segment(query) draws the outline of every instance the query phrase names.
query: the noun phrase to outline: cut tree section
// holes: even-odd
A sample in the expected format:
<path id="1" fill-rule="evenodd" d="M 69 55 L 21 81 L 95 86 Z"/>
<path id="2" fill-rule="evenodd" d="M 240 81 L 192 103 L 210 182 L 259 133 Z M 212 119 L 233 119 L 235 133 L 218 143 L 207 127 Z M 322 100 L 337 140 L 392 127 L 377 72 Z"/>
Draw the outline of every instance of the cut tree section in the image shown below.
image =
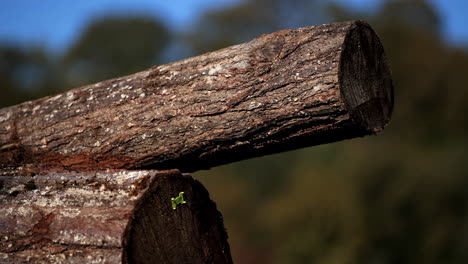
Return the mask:
<path id="1" fill-rule="evenodd" d="M 6 263 L 174 263 L 192 263 L 196 264 L 215 263 L 232 263 L 229 246 L 221 215 L 204 187 L 196 180 L 175 170 L 169 171 L 129 171 L 98 173 L 53 173 L 45 175 L 8 177 L 0 175 L 0 263 Z M 184 192 L 185 203 L 172 209 L 171 198 L 176 197 L 180 192 Z"/>
<path id="2" fill-rule="evenodd" d="M 350 112 L 351 117 L 366 130 L 381 131 L 390 120 L 393 108 L 393 90 L 391 73 L 388 62 L 385 57 L 383 48 L 377 36 L 367 24 L 358 22 L 358 26 L 349 32 L 345 39 L 344 46 L 340 62 L 340 87 L 346 105 Z"/>
<path id="3" fill-rule="evenodd" d="M 116 169 L 165 169 L 178 168 L 185 173 L 254 157 L 372 134 L 381 131 L 390 120 L 393 104 L 393 97 L 391 73 L 379 39 L 369 25 L 359 20 L 295 29 L 288 29 L 264 35 L 249 42 L 173 63 L 159 66 L 131 75 L 75 89 L 62 94 L 28 102 L 0 110 L 0 165 L 5 173 L 45 173 L 49 171 L 74 171 Z"/>

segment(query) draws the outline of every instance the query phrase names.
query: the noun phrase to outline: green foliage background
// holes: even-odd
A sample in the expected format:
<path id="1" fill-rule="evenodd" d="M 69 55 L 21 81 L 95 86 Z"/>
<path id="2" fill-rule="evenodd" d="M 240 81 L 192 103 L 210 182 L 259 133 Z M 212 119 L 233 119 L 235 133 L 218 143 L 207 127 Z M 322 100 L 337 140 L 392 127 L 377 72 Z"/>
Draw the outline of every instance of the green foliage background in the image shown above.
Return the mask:
<path id="1" fill-rule="evenodd" d="M 352 140 L 249 160 L 195 173 L 196 177 L 204 183 L 224 216 L 234 261 L 240 263 L 468 263 L 468 53 L 466 48 L 453 47 L 444 42 L 439 32 L 442 19 L 429 3 L 422 0 L 388 0 L 375 13 L 356 13 L 326 1 L 314 0 L 249 0 L 228 8 L 208 11 L 187 32 L 173 32 L 161 22 L 152 17 L 129 16 L 111 16 L 92 21 L 73 46 L 64 54 L 50 54 L 41 46 L 20 47 L 0 42 L 0 106 L 6 106 L 105 79 L 132 73 L 180 57 L 182 50 L 190 56 L 250 40 L 258 35 L 288 27 L 306 26 L 340 20 L 363 19 L 369 21 L 381 38 L 392 68 L 396 95 L 393 119 L 385 131 L 376 136 Z"/>

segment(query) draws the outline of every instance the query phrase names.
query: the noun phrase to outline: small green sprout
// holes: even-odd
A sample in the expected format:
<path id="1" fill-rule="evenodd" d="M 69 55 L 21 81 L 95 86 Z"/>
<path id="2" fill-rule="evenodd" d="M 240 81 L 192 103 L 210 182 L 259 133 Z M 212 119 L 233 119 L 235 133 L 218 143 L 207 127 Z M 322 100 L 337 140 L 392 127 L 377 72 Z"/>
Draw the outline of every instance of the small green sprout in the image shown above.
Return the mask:
<path id="1" fill-rule="evenodd" d="M 184 192 L 179 192 L 179 195 L 175 198 L 171 198 L 172 207 L 175 211 L 177 206 L 177 205 L 181 204 L 185 204 L 186 202 L 183 197 Z"/>

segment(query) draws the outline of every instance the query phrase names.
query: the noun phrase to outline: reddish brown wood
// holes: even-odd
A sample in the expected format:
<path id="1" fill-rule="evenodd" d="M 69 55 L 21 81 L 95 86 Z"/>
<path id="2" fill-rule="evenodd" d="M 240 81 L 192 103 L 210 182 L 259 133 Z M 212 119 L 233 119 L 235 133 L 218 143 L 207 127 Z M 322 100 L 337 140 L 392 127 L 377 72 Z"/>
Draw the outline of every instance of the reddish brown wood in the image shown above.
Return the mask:
<path id="1" fill-rule="evenodd" d="M 177 170 L 170 171 L 129 171 L 97 173 L 67 173 L 30 176 L 0 176 L 0 263 L 158 263 L 232 263 L 227 237 L 220 214 L 203 186 L 188 175 L 183 175 Z M 176 196 L 182 191 L 187 204 L 178 205 L 174 211 L 171 205 L 171 198 Z"/>
<path id="2" fill-rule="evenodd" d="M 176 170 L 166 171 L 145 170 L 119 171 L 115 169 L 156 169 L 177 168 L 183 171 L 192 171 L 252 157 L 381 132 L 390 119 L 393 105 L 391 73 L 378 37 L 366 22 L 354 21 L 297 29 L 285 30 L 262 36 L 250 42 L 174 63 L 160 66 L 135 74 L 75 89 L 65 93 L 28 102 L 0 110 L 0 262 L 141 263 L 232 263 L 221 216 L 202 184 Z M 170 200 L 182 191 L 187 202 L 173 211 Z"/>
<path id="3" fill-rule="evenodd" d="M 382 130 L 390 119 L 393 103 L 391 73 L 378 37 L 366 22 L 355 21 L 295 29 L 289 29 L 261 36 L 253 41 L 181 61 L 152 68 L 139 73 L 79 88 L 57 95 L 6 108 L 0 110 L 0 164 L 4 167 L 29 169 L 36 173 L 54 170 L 72 170 L 79 171 L 111 168 L 139 169 L 155 169 L 178 168 L 184 171 L 193 171 L 247 158 L 372 134 Z"/>

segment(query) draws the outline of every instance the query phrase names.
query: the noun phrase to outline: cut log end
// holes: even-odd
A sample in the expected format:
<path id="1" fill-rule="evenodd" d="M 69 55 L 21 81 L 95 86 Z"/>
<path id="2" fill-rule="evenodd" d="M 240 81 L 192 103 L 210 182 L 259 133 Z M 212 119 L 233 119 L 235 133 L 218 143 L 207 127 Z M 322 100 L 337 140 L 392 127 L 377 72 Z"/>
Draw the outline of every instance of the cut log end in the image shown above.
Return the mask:
<path id="1" fill-rule="evenodd" d="M 388 123 L 391 117 L 393 106 L 393 88 L 391 72 L 385 56 L 383 47 L 377 35 L 367 23 L 363 22 L 357 22 L 356 27 L 348 32 L 343 45 L 343 51 L 340 62 L 340 72 L 339 76 L 341 93 L 344 101 L 353 121 L 362 129 L 371 133 L 375 133 L 381 131 Z"/>
<path id="2" fill-rule="evenodd" d="M 126 229 L 123 241 L 123 263 L 216 263 L 227 264 L 232 263 L 229 246 L 227 242 L 227 234 L 223 224 L 222 216 L 216 208 L 215 203 L 211 200 L 207 191 L 201 183 L 188 176 L 182 176 L 177 171 L 172 174 L 163 174 L 154 179 L 149 188 L 136 205 L 131 219 Z M 172 204 L 168 197 L 180 197 L 178 203 Z"/>

